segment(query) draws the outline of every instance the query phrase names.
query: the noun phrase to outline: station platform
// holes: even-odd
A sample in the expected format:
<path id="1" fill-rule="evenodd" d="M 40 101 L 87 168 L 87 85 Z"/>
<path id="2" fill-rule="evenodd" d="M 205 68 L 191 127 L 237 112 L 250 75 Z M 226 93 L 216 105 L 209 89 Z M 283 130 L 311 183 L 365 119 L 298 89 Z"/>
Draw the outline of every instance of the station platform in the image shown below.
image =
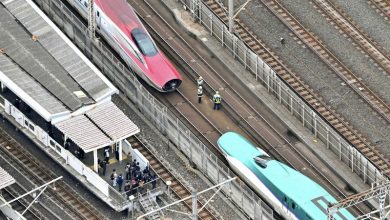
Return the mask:
<path id="1" fill-rule="evenodd" d="M 195 37 L 199 43 L 203 45 L 209 52 L 210 56 L 210 60 L 217 59 L 222 62 L 225 68 L 235 74 L 235 78 L 239 80 L 251 90 L 251 91 L 265 107 L 272 110 L 275 116 L 287 126 L 288 130 L 292 133 L 299 139 L 301 143 L 295 146 L 306 155 L 312 155 L 313 161 L 320 161 L 328 166 L 342 181 L 334 183 L 342 187 L 348 188 L 352 192 L 361 192 L 370 189 L 369 185 L 364 184 L 360 177 L 354 173 L 332 152 L 326 148 L 325 144 L 318 140 L 307 128 L 303 127 L 299 121 L 287 110 L 279 104 L 279 101 L 274 98 L 261 83 L 256 81 L 240 62 L 234 59 L 230 52 L 225 48 L 215 39 L 210 34 L 203 26 L 198 23 L 193 21 L 189 12 L 183 9 L 183 4 L 174 0 L 162 1 L 174 17 L 174 18 L 190 35 Z M 208 103 L 209 107 L 212 104 Z"/>
<path id="2" fill-rule="evenodd" d="M 129 208 L 130 204 L 126 197 L 110 186 L 112 181 L 105 177 L 115 168 L 124 173 L 124 168 L 114 160 L 107 168 L 106 176 L 100 176 L 98 172 L 98 156 L 102 155 L 101 150 L 108 147 L 122 153 L 122 141 L 140 131 L 138 127 L 111 101 L 111 97 L 119 92 L 115 87 L 91 62 L 31 0 L 0 0 L 0 78 L 1 84 L 0 99 L 1 113 L 40 147 L 45 152 L 74 176 L 92 192 L 116 211 L 121 211 Z M 75 149 L 83 151 L 86 156 L 86 165 L 73 154 Z M 118 158 L 126 160 L 126 155 L 120 153 Z"/>

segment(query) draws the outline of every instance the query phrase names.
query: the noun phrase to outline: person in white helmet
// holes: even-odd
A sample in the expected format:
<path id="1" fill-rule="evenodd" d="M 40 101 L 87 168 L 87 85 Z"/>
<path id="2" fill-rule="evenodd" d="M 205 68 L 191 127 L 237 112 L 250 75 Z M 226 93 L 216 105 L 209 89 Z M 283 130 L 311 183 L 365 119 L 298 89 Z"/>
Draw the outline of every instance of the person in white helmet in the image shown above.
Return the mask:
<path id="1" fill-rule="evenodd" d="M 198 99 L 198 103 L 202 103 L 201 102 L 203 95 L 203 87 L 202 86 L 198 86 L 197 95 Z"/>
<path id="2" fill-rule="evenodd" d="M 199 76 L 198 80 L 197 78 L 197 84 L 198 88 L 199 86 L 203 86 L 203 84 L 204 80 L 203 80 L 202 76 Z"/>
<path id="3" fill-rule="evenodd" d="M 219 93 L 219 91 L 216 91 L 215 96 L 214 94 L 213 99 L 214 105 L 213 110 L 219 110 L 221 108 L 221 104 L 222 98 Z"/>

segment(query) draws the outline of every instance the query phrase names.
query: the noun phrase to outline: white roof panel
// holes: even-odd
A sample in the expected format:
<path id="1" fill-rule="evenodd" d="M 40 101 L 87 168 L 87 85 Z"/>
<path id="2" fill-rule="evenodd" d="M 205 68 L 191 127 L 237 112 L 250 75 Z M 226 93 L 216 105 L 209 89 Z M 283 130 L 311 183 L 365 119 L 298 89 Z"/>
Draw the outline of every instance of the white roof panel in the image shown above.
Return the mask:
<path id="1" fill-rule="evenodd" d="M 0 166 L 0 189 L 2 189 L 8 186 L 13 184 L 14 182 L 15 184 L 15 179 L 6 171 L 2 168 Z"/>
<path id="2" fill-rule="evenodd" d="M 111 101 L 102 104 L 91 110 L 86 113 L 87 116 L 109 136 L 112 140 L 117 141 L 131 136 L 139 133 L 140 129 Z"/>
<path id="3" fill-rule="evenodd" d="M 94 124 L 84 115 L 79 115 L 55 124 L 55 125 L 60 131 L 66 135 L 85 152 L 90 152 L 96 149 L 99 149 L 112 144 L 113 143 L 106 134 L 105 134 Z"/>
<path id="4" fill-rule="evenodd" d="M 101 148 L 136 134 L 141 130 L 112 102 L 108 100 L 108 102 L 103 103 L 88 111 L 85 114 L 76 116 L 58 123 L 54 125 L 87 153 L 97 149 Z"/>

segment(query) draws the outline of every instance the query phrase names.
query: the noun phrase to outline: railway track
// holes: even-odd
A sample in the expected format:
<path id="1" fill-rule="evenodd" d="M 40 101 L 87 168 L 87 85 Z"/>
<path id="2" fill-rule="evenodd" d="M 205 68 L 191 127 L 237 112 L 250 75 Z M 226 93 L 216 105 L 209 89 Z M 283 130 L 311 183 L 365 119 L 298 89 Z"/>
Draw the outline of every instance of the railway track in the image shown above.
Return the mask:
<path id="1" fill-rule="evenodd" d="M 189 75 L 182 76 L 184 82 L 189 80 L 193 81 L 200 74 L 205 80 L 206 84 L 204 87 L 211 95 L 215 89 L 219 89 L 224 99 L 224 104 L 228 117 L 223 119 L 232 126 L 228 129 L 219 125 L 210 115 L 208 121 L 212 122 L 215 128 L 220 128 L 221 132 L 225 132 L 231 130 L 236 124 L 241 133 L 246 133 L 250 135 L 251 139 L 258 143 L 264 143 L 263 145 L 270 152 L 289 164 L 296 169 L 301 171 L 321 183 L 333 194 L 342 197 L 346 196 L 345 189 L 332 183 L 338 177 L 332 176 L 327 176 L 323 173 L 333 173 L 330 171 L 321 173 L 321 169 L 326 169 L 324 164 L 317 159 L 314 162 L 309 160 L 306 155 L 302 154 L 285 136 L 272 126 L 262 114 L 255 109 L 262 109 L 258 106 L 254 107 L 252 103 L 259 104 L 256 98 L 249 100 L 239 94 L 250 94 L 250 92 L 235 89 L 242 87 L 241 85 L 235 85 L 234 80 L 227 82 L 229 77 L 223 76 L 209 65 L 195 49 L 191 47 L 191 43 L 186 42 L 172 27 L 167 27 L 161 24 L 158 20 L 163 18 L 156 18 L 155 15 L 160 16 L 148 3 L 147 7 L 139 2 L 134 2 L 133 6 L 142 17 L 147 20 L 148 25 L 153 27 L 152 36 L 154 31 L 164 35 L 162 36 L 155 36 L 155 39 L 176 39 L 176 42 L 168 41 L 168 45 L 161 44 L 165 51 L 173 50 L 171 48 L 181 48 L 175 50 L 174 60 L 182 60 L 179 66 L 186 66 L 181 69 Z M 183 85 L 179 90 L 180 95 L 186 95 L 185 102 L 188 102 L 194 94 L 195 88 Z M 199 120 L 199 117 L 188 118 L 193 124 L 195 120 Z M 165 95 L 166 99 L 172 99 L 169 95 Z M 181 41 L 181 45 L 178 45 L 177 41 Z M 196 98 L 191 100 L 196 103 Z M 176 96 L 179 94 L 174 94 L 170 96 Z M 170 101 L 169 102 L 176 103 L 176 101 Z M 185 101 L 179 101 L 180 104 Z M 227 70 L 219 70 L 225 72 Z"/>
<path id="2" fill-rule="evenodd" d="M 263 0 L 263 3 L 287 26 L 314 52 L 326 63 L 330 66 L 339 77 L 344 80 L 345 84 L 349 86 L 386 120 L 390 123 L 390 107 L 364 83 L 330 51 L 326 47 L 314 34 L 309 31 L 295 18 L 276 0 Z M 390 60 L 383 54 L 384 52 L 363 34 L 353 25 L 348 23 L 348 21 L 341 16 L 335 8 L 324 0 L 313 0 L 316 5 L 323 10 L 325 16 L 327 16 L 335 22 L 341 30 L 342 30 L 352 38 L 361 48 L 367 55 L 370 55 L 377 60 L 386 71 L 390 70 Z"/>
<path id="3" fill-rule="evenodd" d="M 380 13 L 381 17 L 382 15 L 386 21 L 390 21 L 390 1 L 388 0 L 369 0 L 368 3 L 372 5 L 374 5 L 375 9 L 376 7 Z"/>
<path id="4" fill-rule="evenodd" d="M 0 190 L 0 191 L 1 196 L 6 200 L 4 201 L 10 201 L 13 199 L 17 198 L 21 194 L 17 192 L 22 188 L 17 184 L 19 183 L 16 183 L 11 186 L 9 186 Z M 47 218 L 40 214 L 40 212 L 33 207 L 31 207 L 24 213 L 23 217 L 24 217 L 29 220 L 43 220 L 45 219 L 49 220 L 49 218 Z M 25 211 L 27 207 L 31 201 L 27 201 L 26 198 L 22 198 L 11 203 L 10 204 L 14 210 L 18 211 L 20 214 Z"/>
<path id="5" fill-rule="evenodd" d="M 390 177 L 390 164 L 389 160 L 376 150 L 374 146 L 370 143 L 339 114 L 324 102 L 322 98 L 308 85 L 303 81 L 291 70 L 283 64 L 283 62 L 260 40 L 253 33 L 240 19 L 235 19 L 235 32 L 246 44 L 250 48 L 275 71 L 279 77 L 309 105 L 326 121 L 336 130 L 352 145 L 357 149 L 379 169 L 385 176 Z M 226 24 L 228 23 L 228 17 L 225 12 L 226 10 L 214 0 L 207 0 L 203 2 Z"/>
<path id="6" fill-rule="evenodd" d="M 338 26 L 335 27 L 341 30 L 349 37 L 368 55 L 384 70 L 386 74 L 390 75 L 390 57 L 388 52 L 376 42 L 371 38 L 359 27 L 356 24 L 344 11 L 328 0 L 312 0 L 313 3 L 323 12 L 322 15 L 328 18 L 335 23 L 333 24 Z"/>
<path id="7" fill-rule="evenodd" d="M 182 87 L 179 87 L 175 93 L 163 94 L 151 91 L 159 100 L 173 112 L 177 112 L 176 116 L 184 121 L 190 121 L 190 118 L 197 118 L 202 119 L 191 124 L 187 123 L 187 127 L 193 127 L 192 131 L 197 133 L 197 136 L 202 142 L 214 147 L 212 150 L 217 155 L 219 155 L 219 159 L 225 160 L 218 148 L 216 144 L 218 139 L 223 132 L 223 131 L 212 123 L 201 111 L 198 106 L 191 102 L 190 98 L 187 98 L 185 92 Z M 205 94 L 202 101 L 204 102 L 207 97 Z"/>
<path id="8" fill-rule="evenodd" d="M 206 79 L 209 84 L 210 88 L 216 88 L 223 92 L 223 96 L 227 103 L 229 101 L 228 106 L 238 114 L 232 117 L 236 119 L 236 124 L 242 125 L 251 128 L 250 130 L 258 126 L 259 129 L 264 129 L 262 133 L 263 137 L 278 139 L 270 131 L 265 130 L 263 125 L 258 123 L 261 119 L 261 116 L 257 115 L 253 108 L 248 108 L 246 99 L 237 99 L 237 94 L 239 97 L 239 94 L 234 92 L 234 90 L 229 83 L 223 80 L 223 77 L 219 76 L 222 79 L 217 80 L 213 78 Z M 200 71 L 201 73 L 207 75 L 207 72 L 213 73 L 204 78 L 213 77 L 216 73 L 199 55 L 195 58 L 193 49 L 187 44 L 184 48 L 181 46 L 176 47 L 171 45 L 176 43 L 175 39 L 181 39 L 180 35 L 172 32 L 171 28 L 166 26 L 160 27 L 156 26 L 160 29 L 158 33 L 164 33 L 163 39 L 167 39 L 171 48 L 180 48 L 180 54 L 184 61 L 192 69 L 191 73 L 197 75 Z M 307 168 L 315 167 L 314 164 L 318 165 L 321 163 L 311 163 L 308 161 L 293 149 L 291 148 L 286 149 L 285 147 L 292 147 L 288 140 L 283 139 L 288 143 L 278 142 L 281 140 L 276 140 L 276 150 L 283 152 L 289 156 L 293 155 L 296 164 L 300 163 L 300 167 L 294 166 L 297 170 L 305 170 L 305 172 L 308 176 L 315 175 L 313 176 L 321 175 L 319 168 L 317 171 Z M 343 194 L 340 188 L 334 186 L 330 180 L 325 177 L 321 177 L 325 179 L 317 181 L 320 182 L 326 181 L 325 188 L 337 195 Z M 159 19 L 154 16 L 155 14 L 151 8 L 145 12 L 141 12 L 141 17 L 149 20 L 147 21 L 154 24 Z M 138 7 L 143 2 L 137 1 L 130 1 L 135 9 L 140 12 Z M 336 187 L 333 189 L 329 189 L 329 187 Z M 258 102 L 257 98 L 254 102 Z M 232 103 L 236 103 L 236 105 L 232 105 Z M 330 172 L 324 172 L 329 174 Z M 221 80 L 225 83 L 219 81 Z M 192 95 L 194 95 L 192 90 Z"/>
<path id="9" fill-rule="evenodd" d="M 28 152 L 16 141 L 2 129 L 0 129 L 0 152 L 12 159 L 15 164 L 23 169 L 25 175 L 33 182 L 38 185 L 41 185 L 57 177 L 54 173 L 42 164 Z M 64 208 L 70 216 L 71 215 L 75 219 L 94 220 L 105 219 L 104 215 L 103 215 L 91 205 L 86 200 L 79 196 L 77 194 L 72 188 L 60 179 L 59 181 L 55 183 L 55 187 L 49 186 L 45 194 L 50 196 L 57 204 L 63 204 Z"/>
<path id="10" fill-rule="evenodd" d="M 151 151 L 137 138 L 137 137 L 133 136 L 127 139 L 133 148 L 138 150 L 149 162 L 149 164 L 154 171 L 164 182 L 171 181 L 171 185 L 170 188 L 178 198 L 182 199 L 191 196 L 191 191 L 175 177 Z M 203 220 L 208 220 L 217 219 L 211 211 L 205 207 L 202 211 L 198 213 L 198 217 Z M 192 198 L 184 201 L 186 207 L 192 210 Z M 198 199 L 198 208 L 204 206 Z"/>

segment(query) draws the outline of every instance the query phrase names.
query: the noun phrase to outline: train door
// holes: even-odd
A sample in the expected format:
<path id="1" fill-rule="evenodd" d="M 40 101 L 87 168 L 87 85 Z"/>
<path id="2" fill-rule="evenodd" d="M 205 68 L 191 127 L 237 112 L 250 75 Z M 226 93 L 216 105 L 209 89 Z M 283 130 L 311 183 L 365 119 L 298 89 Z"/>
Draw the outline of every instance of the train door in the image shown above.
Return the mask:
<path id="1" fill-rule="evenodd" d="M 101 18 L 100 11 L 99 10 L 96 10 L 96 16 L 95 14 L 96 22 L 96 27 L 99 31 L 100 29 L 101 22 Z"/>
<path id="2" fill-rule="evenodd" d="M 99 11 L 99 18 L 100 16 L 99 21 L 100 27 L 102 30 L 103 31 L 108 33 L 110 32 L 108 24 L 108 21 L 103 17 L 102 16 L 102 15 Z"/>
<path id="3" fill-rule="evenodd" d="M 293 200 L 284 195 L 283 198 L 283 210 L 286 214 L 287 219 L 296 219 L 295 214 L 296 209 L 297 207 Z"/>
<path id="4" fill-rule="evenodd" d="M 283 196 L 283 205 L 282 209 L 283 207 L 283 212 L 287 213 L 289 212 L 288 208 L 289 210 L 289 206 L 288 202 L 289 204 L 289 199 L 285 196 Z"/>

